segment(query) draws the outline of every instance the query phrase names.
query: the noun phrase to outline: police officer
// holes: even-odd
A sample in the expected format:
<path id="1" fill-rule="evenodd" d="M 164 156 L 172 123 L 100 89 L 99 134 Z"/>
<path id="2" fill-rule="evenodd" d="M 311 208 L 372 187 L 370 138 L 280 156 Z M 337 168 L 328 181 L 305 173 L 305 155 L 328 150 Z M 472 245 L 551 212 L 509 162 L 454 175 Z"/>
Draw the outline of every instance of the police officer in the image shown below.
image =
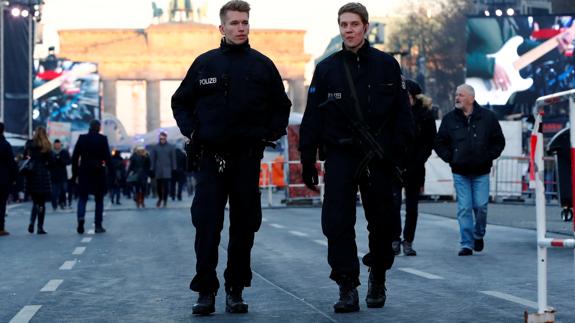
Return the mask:
<path id="1" fill-rule="evenodd" d="M 318 183 L 317 170 L 315 166 L 318 150 L 325 159 L 325 192 L 322 213 L 322 229 L 328 240 L 328 262 L 332 269 L 329 277 L 339 284 L 340 298 L 334 305 L 335 313 L 359 311 L 358 290 L 360 272 L 354 229 L 356 218 L 356 195 L 359 186 L 369 230 L 369 253 L 364 256 L 363 263 L 370 267 L 368 290 L 366 301 L 368 307 L 383 307 L 386 299 L 385 272 L 393 265 L 394 255 L 391 245 L 394 225 L 392 181 L 400 177 L 400 161 L 406 147 L 413 135 L 414 128 L 407 94 L 399 65 L 393 57 L 371 47 L 365 37 L 369 27 L 367 9 L 359 3 L 348 3 L 339 9 L 338 21 L 343 43 L 343 49 L 327 58 L 317 65 L 309 91 L 307 104 L 300 131 L 300 149 L 304 183 L 313 190 Z"/>
<path id="2" fill-rule="evenodd" d="M 250 47 L 248 40 L 250 5 L 243 1 L 229 1 L 220 10 L 220 32 L 223 36 L 220 47 L 202 54 L 194 61 L 181 85 L 172 97 L 173 113 L 182 134 L 191 139 L 192 149 L 187 153 L 197 157 L 196 192 L 191 208 L 192 220 L 195 227 L 196 274 L 190 284 L 191 289 L 199 293 L 198 301 L 193 307 L 193 313 L 205 315 L 215 311 L 214 304 L 219 284 L 216 274 L 220 236 L 224 220 L 224 209 L 228 198 L 230 206 L 229 216 L 230 220 L 227 268 L 224 273 L 226 297 L 226 312 L 243 313 L 248 312 L 248 305 L 242 300 L 242 289 L 251 285 L 250 255 L 255 235 L 261 224 L 261 211 L 259 187 L 260 163 L 266 141 L 275 141 L 286 133 L 291 103 L 285 93 L 281 76 L 271 60 Z"/>

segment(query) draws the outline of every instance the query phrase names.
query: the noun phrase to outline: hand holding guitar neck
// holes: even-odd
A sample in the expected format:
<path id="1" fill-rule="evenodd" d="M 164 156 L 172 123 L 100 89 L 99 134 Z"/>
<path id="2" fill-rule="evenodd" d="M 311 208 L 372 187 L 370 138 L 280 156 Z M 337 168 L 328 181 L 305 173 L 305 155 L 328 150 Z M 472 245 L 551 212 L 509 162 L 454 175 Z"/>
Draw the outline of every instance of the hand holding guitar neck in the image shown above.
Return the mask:
<path id="1" fill-rule="evenodd" d="M 493 79 L 484 79 L 476 77 L 467 78 L 465 82 L 474 88 L 476 100 L 481 105 L 489 104 L 496 105 L 505 105 L 513 93 L 526 90 L 531 87 L 533 83 L 533 79 L 529 78 L 524 78 L 519 74 L 520 70 L 529 65 L 547 53 L 556 48 L 562 53 L 570 48 L 575 37 L 575 23 L 570 28 L 544 42 L 521 56 L 518 56 L 517 51 L 518 47 L 524 42 L 523 37 L 516 36 L 509 39 L 498 52 L 486 56 L 495 59 Z"/>

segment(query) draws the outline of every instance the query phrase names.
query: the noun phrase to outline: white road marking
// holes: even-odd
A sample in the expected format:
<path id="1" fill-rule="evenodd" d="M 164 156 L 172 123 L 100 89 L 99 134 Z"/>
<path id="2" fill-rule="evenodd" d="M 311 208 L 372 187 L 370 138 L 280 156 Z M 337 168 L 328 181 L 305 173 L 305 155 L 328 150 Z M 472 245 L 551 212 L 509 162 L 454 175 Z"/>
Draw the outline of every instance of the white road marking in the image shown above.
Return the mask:
<path id="1" fill-rule="evenodd" d="M 290 234 L 301 237 L 306 237 L 309 235 L 305 233 L 298 231 L 292 230 L 288 232 L 290 233 Z"/>
<path id="2" fill-rule="evenodd" d="M 357 254 L 359 258 L 363 258 L 365 254 L 361 252 L 357 251 L 359 252 Z"/>
<path id="3" fill-rule="evenodd" d="M 58 269 L 62 270 L 72 270 L 75 265 L 77 261 L 78 260 L 73 260 L 71 261 L 65 261 L 63 265 Z"/>
<path id="4" fill-rule="evenodd" d="M 81 255 L 85 252 L 86 248 L 87 247 L 76 247 L 73 252 L 72 254 L 75 255 Z"/>
<path id="5" fill-rule="evenodd" d="M 425 278 L 434 280 L 439 279 L 444 279 L 443 277 L 436 275 L 428 273 L 418 270 L 412 268 L 408 268 L 402 267 L 404 268 L 398 268 L 399 270 L 415 275 Z"/>
<path id="6" fill-rule="evenodd" d="M 314 240 L 312 241 L 323 246 L 326 246 L 327 248 L 328 244 L 327 241 L 323 240 Z"/>
<path id="7" fill-rule="evenodd" d="M 518 304 L 533 308 L 534 309 L 538 309 L 538 304 L 535 302 L 531 301 L 505 293 L 494 291 L 480 291 L 480 293 L 481 293 L 501 299 L 509 301 Z"/>
<path id="8" fill-rule="evenodd" d="M 42 306 L 43 305 L 26 305 L 11 319 L 9 323 L 25 323 L 29 322 Z"/>
<path id="9" fill-rule="evenodd" d="M 87 243 L 91 242 L 92 238 L 90 237 L 86 237 L 82 239 L 81 242 L 83 243 Z"/>
<path id="10" fill-rule="evenodd" d="M 8 210 L 12 209 L 13 208 L 20 206 L 20 204 L 11 204 L 13 205 L 9 205 L 5 208 Z"/>
<path id="11" fill-rule="evenodd" d="M 279 224 L 271 223 L 270 226 L 275 228 L 282 229 L 286 227 L 284 226 Z"/>
<path id="12" fill-rule="evenodd" d="M 267 218 L 263 217 L 262 218 L 262 222 L 266 222 L 269 220 Z"/>
<path id="13" fill-rule="evenodd" d="M 312 309 L 316 312 L 324 317 L 328 320 L 332 322 L 337 322 L 337 321 L 330 317 L 330 316 L 319 309 L 312 304 L 308 302 L 303 298 L 297 296 L 283 288 L 275 284 L 269 280 L 264 277 L 256 271 L 253 271 L 254 274 L 270 285 L 281 291 L 286 294 L 301 302 Z"/>
<path id="14" fill-rule="evenodd" d="M 44 292 L 53 292 L 57 290 L 60 285 L 63 281 L 64 280 L 58 279 L 53 279 L 55 280 L 51 280 L 39 291 Z"/>
<path id="15" fill-rule="evenodd" d="M 87 231 L 87 234 L 92 235 L 96 234 L 95 233 L 95 230 L 93 229 L 91 229 Z"/>

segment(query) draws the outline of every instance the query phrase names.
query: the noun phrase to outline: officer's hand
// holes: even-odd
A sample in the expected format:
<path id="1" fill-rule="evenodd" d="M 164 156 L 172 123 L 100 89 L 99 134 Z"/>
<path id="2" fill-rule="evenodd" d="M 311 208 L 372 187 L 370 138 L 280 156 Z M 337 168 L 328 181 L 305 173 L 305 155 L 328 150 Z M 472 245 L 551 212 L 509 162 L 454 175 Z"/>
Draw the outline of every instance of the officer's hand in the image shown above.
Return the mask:
<path id="1" fill-rule="evenodd" d="M 319 185 L 318 172 L 315 166 L 315 163 L 303 163 L 302 166 L 302 178 L 305 185 L 310 189 L 314 191 L 319 191 L 316 185 Z"/>

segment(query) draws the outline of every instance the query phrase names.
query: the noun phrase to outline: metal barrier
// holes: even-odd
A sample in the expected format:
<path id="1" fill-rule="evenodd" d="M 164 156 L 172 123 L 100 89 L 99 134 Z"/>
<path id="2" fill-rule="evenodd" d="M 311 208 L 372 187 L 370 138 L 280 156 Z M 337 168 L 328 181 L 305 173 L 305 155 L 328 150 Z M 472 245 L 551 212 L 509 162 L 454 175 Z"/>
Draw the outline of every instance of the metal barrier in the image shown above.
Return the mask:
<path id="1" fill-rule="evenodd" d="M 301 180 L 301 168 L 300 161 L 276 161 L 261 162 L 260 177 L 260 188 L 262 192 L 262 204 L 271 207 L 285 206 L 289 204 L 301 202 L 312 203 L 322 203 L 324 186 L 323 179 L 323 162 L 318 162 L 319 172 L 319 193 L 308 190 Z M 510 156 L 502 156 L 495 161 L 491 173 L 491 196 L 494 202 L 521 201 L 535 203 L 535 190 L 529 186 L 529 157 L 523 156 L 516 157 Z M 545 199 L 548 202 L 559 200 L 558 175 L 555 157 L 543 157 L 545 169 L 544 177 Z M 437 185 L 445 188 L 447 181 L 440 181 Z M 426 178 L 426 187 L 431 184 Z M 450 179 L 448 185 L 453 186 Z M 447 195 L 454 196 L 454 192 Z M 446 163 L 444 167 L 449 167 Z"/>
<path id="2" fill-rule="evenodd" d="M 535 194 L 534 189 L 529 187 L 529 157 L 525 156 L 516 157 L 510 156 L 502 156 L 495 161 L 492 169 L 491 178 L 491 194 L 494 201 L 501 202 L 511 200 L 529 201 L 534 202 Z M 559 200 L 558 177 L 556 158 L 552 157 L 544 157 L 543 160 L 545 168 L 544 181 L 546 201 Z"/>
<path id="3" fill-rule="evenodd" d="M 308 189 L 303 183 L 301 179 L 301 166 L 300 161 L 277 161 L 269 161 L 261 163 L 259 185 L 262 192 L 262 205 L 266 205 L 269 207 L 275 207 L 286 206 L 293 203 L 304 202 L 314 204 L 323 203 L 324 188 L 323 177 L 323 162 L 318 162 L 319 172 L 319 184 L 318 186 L 319 192 L 314 192 Z M 290 171 L 295 173 L 290 175 Z"/>
<path id="4" fill-rule="evenodd" d="M 575 89 L 573 90 L 557 93 L 539 98 L 536 101 L 535 107 L 536 121 L 531 135 L 530 142 L 531 151 L 530 156 L 530 165 L 529 170 L 530 186 L 535 188 L 536 202 L 537 244 L 537 290 L 538 308 L 537 313 L 529 314 L 525 312 L 525 322 L 532 323 L 555 322 L 555 310 L 548 305 L 547 292 L 547 280 L 548 276 L 547 269 L 547 248 L 575 248 L 575 239 L 556 239 L 547 237 L 545 205 L 545 165 L 543 161 L 543 134 L 539 131 L 542 124 L 542 113 L 540 109 L 545 106 L 568 100 L 569 102 L 569 114 L 570 124 L 575 124 Z M 570 135 L 571 151 L 572 161 L 575 156 L 575 131 L 571 131 Z M 572 163 L 572 176 L 575 176 L 573 169 L 575 163 Z M 575 237 L 575 221 L 574 221 L 573 233 Z M 575 196 L 575 190 L 571 191 Z M 575 184 L 574 180 L 571 185 Z"/>

